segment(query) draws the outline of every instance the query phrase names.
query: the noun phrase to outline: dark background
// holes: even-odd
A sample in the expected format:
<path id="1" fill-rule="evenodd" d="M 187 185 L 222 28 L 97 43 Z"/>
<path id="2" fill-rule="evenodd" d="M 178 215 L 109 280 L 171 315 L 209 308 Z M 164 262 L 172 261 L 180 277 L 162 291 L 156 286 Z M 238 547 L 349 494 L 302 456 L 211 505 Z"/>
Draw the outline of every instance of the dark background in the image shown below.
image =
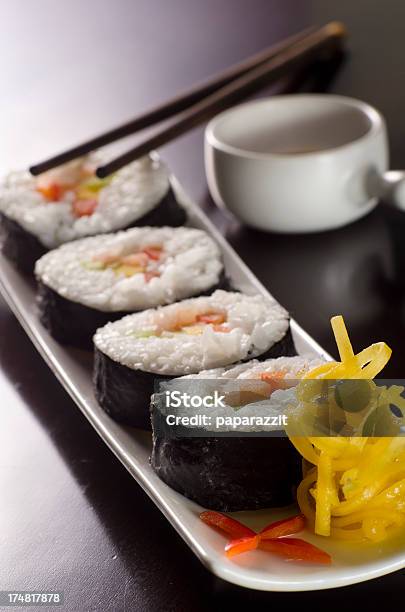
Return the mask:
<path id="1" fill-rule="evenodd" d="M 0 26 L 0 169 L 36 161 L 136 114 L 236 61 L 308 25 L 334 19 L 344 20 L 349 30 L 349 54 L 330 85 L 330 91 L 358 97 L 376 106 L 387 119 L 393 168 L 405 167 L 405 3 L 400 0 L 203 0 L 101 0 L 58 2 L 50 0 L 2 0 Z M 334 591 L 298 594 L 261 593 L 237 588 L 215 579 L 203 568 L 159 512 L 94 433 L 46 367 L 3 302 L 0 302 L 0 389 L 3 418 L 0 433 L 0 551 L 0 589 L 64 589 L 67 610 L 226 610 L 242 605 L 266 609 L 285 604 L 353 608 L 402 601 L 404 571 L 371 582 Z M 404 378 L 405 258 L 402 247 L 405 225 L 402 215 L 383 207 L 345 230 L 310 236 L 278 236 L 247 230 L 215 209 L 207 193 L 203 163 L 203 128 L 195 130 L 160 151 L 189 192 L 206 210 L 255 273 L 307 331 L 329 351 L 335 351 L 328 320 L 332 314 L 344 314 L 356 350 L 374 341 L 386 340 L 395 352 L 385 375 Z M 325 85 L 315 69 L 310 80 L 302 84 L 302 89 L 322 89 Z"/>

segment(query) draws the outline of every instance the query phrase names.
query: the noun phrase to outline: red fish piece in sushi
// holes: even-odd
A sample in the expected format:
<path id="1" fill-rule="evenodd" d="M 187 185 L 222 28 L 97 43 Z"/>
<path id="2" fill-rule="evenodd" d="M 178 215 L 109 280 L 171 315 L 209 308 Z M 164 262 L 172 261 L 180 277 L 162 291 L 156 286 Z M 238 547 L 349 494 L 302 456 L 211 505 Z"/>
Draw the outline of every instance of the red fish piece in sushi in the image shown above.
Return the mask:
<path id="1" fill-rule="evenodd" d="M 122 263 L 126 265 L 137 266 L 144 268 L 146 268 L 149 262 L 148 256 L 143 252 L 139 252 L 135 253 L 131 253 L 120 258 Z"/>
<path id="2" fill-rule="evenodd" d="M 285 371 L 278 371 L 276 372 L 264 372 L 260 374 L 260 379 L 268 384 L 269 388 L 269 395 L 275 391 L 280 389 L 284 389 L 288 387 L 288 382 L 284 380 L 286 373 Z"/>
<path id="3" fill-rule="evenodd" d="M 157 261 L 159 260 L 162 254 L 162 247 L 158 246 L 151 246 L 143 249 L 143 253 L 147 255 L 148 258 Z"/>
<path id="4" fill-rule="evenodd" d="M 72 206 L 73 213 L 76 217 L 89 216 L 93 214 L 97 207 L 98 203 L 98 199 L 91 199 L 81 200 L 79 199 L 74 202 Z"/>
<path id="5" fill-rule="evenodd" d="M 46 185 L 38 185 L 36 189 L 45 199 L 51 202 L 58 202 L 61 198 L 64 192 L 63 187 L 57 183 L 53 182 Z"/>
<path id="6" fill-rule="evenodd" d="M 207 314 L 202 314 L 197 316 L 197 321 L 203 323 L 215 325 L 219 325 L 225 322 L 226 321 L 226 317 L 224 313 L 205 313 Z"/>
<path id="7" fill-rule="evenodd" d="M 217 332 L 225 333 L 229 333 L 231 330 L 230 328 L 221 324 L 219 325 L 212 325 L 213 330 Z"/>
<path id="8" fill-rule="evenodd" d="M 194 308 L 182 308 L 171 316 L 166 316 L 160 321 L 156 323 L 156 328 L 155 335 L 159 336 L 163 332 L 184 332 L 188 334 L 197 335 L 202 334 L 205 327 L 210 326 L 214 331 L 228 333 L 231 329 L 223 325 L 227 321 L 226 314 L 218 312 L 197 313 Z M 159 276 L 159 273 L 155 271 L 147 271 L 144 273 L 146 282 L 148 282 L 155 276 Z"/>

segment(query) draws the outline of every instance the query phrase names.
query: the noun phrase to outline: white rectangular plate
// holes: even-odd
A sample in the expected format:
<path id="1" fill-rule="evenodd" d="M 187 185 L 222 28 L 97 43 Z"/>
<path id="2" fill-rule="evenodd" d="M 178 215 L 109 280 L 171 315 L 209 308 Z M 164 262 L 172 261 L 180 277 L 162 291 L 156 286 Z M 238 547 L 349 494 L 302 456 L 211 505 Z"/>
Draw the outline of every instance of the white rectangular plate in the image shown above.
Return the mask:
<path id="1" fill-rule="evenodd" d="M 91 379 L 92 359 L 91 354 L 63 347 L 54 341 L 38 321 L 35 310 L 33 285 L 17 273 L 14 268 L 4 257 L 0 256 L 0 285 L 3 296 L 46 362 L 101 437 L 158 507 L 205 566 L 220 578 L 244 587 L 272 591 L 293 591 L 322 589 L 342 586 L 370 579 L 405 567 L 405 542 L 396 541 L 388 547 L 369 546 L 365 547 L 343 545 L 305 534 L 305 538 L 317 544 L 332 554 L 334 563 L 328 568 L 295 563 L 287 563 L 267 553 L 256 551 L 244 554 L 231 561 L 224 556 L 224 537 L 202 523 L 198 517 L 202 508 L 169 488 L 154 473 L 149 464 L 151 437 L 149 433 L 120 426 L 108 417 L 100 408 L 94 398 Z M 227 272 L 236 286 L 250 293 L 260 293 L 268 297 L 268 291 L 263 287 L 199 208 L 188 198 L 174 179 L 174 187 L 180 200 L 189 211 L 190 225 L 204 229 L 209 232 L 221 247 Z M 254 528 L 258 528 L 271 521 L 293 513 L 296 508 L 279 510 L 272 510 L 238 513 L 238 517 Z M 314 340 L 292 320 L 291 327 L 298 352 L 316 354 L 330 358 Z"/>

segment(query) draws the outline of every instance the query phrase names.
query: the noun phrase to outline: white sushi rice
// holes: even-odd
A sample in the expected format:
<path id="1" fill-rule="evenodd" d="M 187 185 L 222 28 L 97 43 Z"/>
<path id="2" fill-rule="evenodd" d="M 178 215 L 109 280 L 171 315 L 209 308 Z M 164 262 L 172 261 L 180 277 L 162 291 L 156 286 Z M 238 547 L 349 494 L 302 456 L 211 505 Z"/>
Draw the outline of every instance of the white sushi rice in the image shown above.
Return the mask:
<path id="1" fill-rule="evenodd" d="M 52 249 L 66 242 L 79 238 L 123 229 L 153 209 L 167 195 L 170 185 L 167 167 L 159 160 L 151 157 L 147 157 L 129 164 L 115 173 L 110 183 L 99 192 L 97 209 L 89 216 L 76 217 L 72 212 L 72 202 L 73 192 L 67 192 L 59 202 L 46 202 L 41 194 L 36 190 L 37 180 L 27 171 L 13 172 L 7 175 L 0 186 L 0 212 L 16 222 L 28 232 L 36 236 L 45 247 Z M 95 167 L 108 160 L 106 153 L 99 151 L 88 155 L 83 161 Z"/>
<path id="2" fill-rule="evenodd" d="M 202 371 L 194 375 L 184 376 L 177 380 L 198 379 L 209 379 L 252 380 L 260 378 L 263 373 L 271 374 L 277 372 L 285 372 L 285 379 L 296 379 L 312 369 L 325 362 L 318 357 L 310 354 L 305 354 L 292 357 L 280 357 L 263 361 L 256 360 L 254 359 L 248 362 L 224 368 L 216 368 Z"/>
<path id="3" fill-rule="evenodd" d="M 213 369 L 175 379 L 164 384 L 165 391 L 172 391 L 177 390 L 182 393 L 187 392 L 202 397 L 208 395 L 217 389 L 220 394 L 233 393 L 245 390 L 255 391 L 254 384 L 248 386 L 247 381 L 258 381 L 262 373 L 273 374 L 281 372 L 285 374 L 284 379 L 291 380 L 291 387 L 286 389 L 277 389 L 266 399 L 259 401 L 254 401 L 238 408 L 226 404 L 223 406 L 219 405 L 214 408 L 199 407 L 191 408 L 181 406 L 175 410 L 175 415 L 179 417 L 185 417 L 209 415 L 210 419 L 210 425 L 206 427 L 207 431 L 215 432 L 244 431 L 249 432 L 274 431 L 280 430 L 280 425 L 262 425 L 267 417 L 277 417 L 281 415 L 287 415 L 292 406 L 296 404 L 295 390 L 296 386 L 295 382 L 302 378 L 309 371 L 323 363 L 322 359 L 309 354 L 293 357 L 282 357 L 268 360 L 261 362 L 256 360 L 233 367 Z M 249 426 L 242 424 L 235 429 L 235 421 L 234 416 L 249 422 Z M 186 425 L 192 429 L 194 425 Z M 240 385 L 234 382 L 240 380 Z"/>
<path id="4" fill-rule="evenodd" d="M 180 303 L 127 316 L 98 330 L 94 338 L 95 346 L 114 361 L 133 369 L 137 369 L 157 374 L 176 376 L 200 372 L 205 369 L 224 366 L 252 357 L 256 357 L 265 352 L 284 337 L 289 327 L 289 317 L 287 311 L 274 300 L 266 299 L 259 295 L 249 296 L 240 293 L 218 290 L 210 296 L 188 299 Z M 142 330 L 158 326 L 166 328 L 173 327 L 185 316 L 203 314 L 209 311 L 225 312 L 227 316 L 227 326 L 232 330 L 227 333 L 216 331 L 208 324 L 201 335 L 176 334 L 171 337 L 155 336 L 141 338 L 134 335 Z"/>
<path id="5" fill-rule="evenodd" d="M 189 228 L 172 228 L 168 227 L 156 228 L 132 228 L 118 233 L 82 239 L 62 246 L 46 254 L 36 263 L 35 272 L 37 278 L 64 298 L 101 311 L 141 310 L 171 303 L 201 293 L 218 284 L 223 267 L 219 248 L 205 231 Z M 162 256 L 157 266 L 160 276 L 147 281 L 142 273 L 127 277 L 122 274 L 118 274 L 111 267 L 102 269 L 91 269 L 85 264 L 106 253 L 123 256 L 155 244 L 163 246 Z"/>

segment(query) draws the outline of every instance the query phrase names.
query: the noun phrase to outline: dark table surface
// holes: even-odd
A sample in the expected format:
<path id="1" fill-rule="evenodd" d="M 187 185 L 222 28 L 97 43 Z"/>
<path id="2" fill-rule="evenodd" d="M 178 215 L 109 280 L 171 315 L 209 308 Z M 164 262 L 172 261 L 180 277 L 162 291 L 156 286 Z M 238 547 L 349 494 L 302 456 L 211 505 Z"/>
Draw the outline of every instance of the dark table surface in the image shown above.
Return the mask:
<path id="1" fill-rule="evenodd" d="M 68 2 L 5 0 L 1 6 L 0 37 L 1 110 L 0 115 L 0 164 L 2 168 L 30 163 L 130 117 L 218 70 L 307 25 L 338 18 L 348 24 L 350 53 L 330 84 L 328 90 L 361 98 L 376 106 L 387 118 L 393 169 L 405 167 L 405 2 L 390 0 L 375 2 L 368 0 L 166 0 L 72 0 Z M 355 607 L 397 599 L 403 591 L 404 571 L 367 583 L 334 591 L 299 594 L 258 593 L 228 585 L 208 573 L 90 427 L 42 361 L 4 303 L 0 301 L 0 388 L 3 419 L 0 431 L 1 526 L 0 533 L 0 589 L 64 589 L 67 610 L 184 610 L 227 609 L 241 604 L 265 608 L 286 603 Z M 215 209 L 207 193 L 203 163 L 203 129 L 197 129 L 162 150 L 162 154 L 192 196 L 202 205 L 259 278 L 314 338 L 330 351 L 334 350 L 328 320 L 332 314 L 343 313 L 356 348 L 385 339 L 395 352 L 386 375 L 403 377 L 405 357 L 405 258 L 402 249 L 405 221 L 382 207 L 347 229 L 313 236 L 278 236 L 247 230 Z M 324 85 L 316 80 L 302 87 L 319 89 Z"/>

